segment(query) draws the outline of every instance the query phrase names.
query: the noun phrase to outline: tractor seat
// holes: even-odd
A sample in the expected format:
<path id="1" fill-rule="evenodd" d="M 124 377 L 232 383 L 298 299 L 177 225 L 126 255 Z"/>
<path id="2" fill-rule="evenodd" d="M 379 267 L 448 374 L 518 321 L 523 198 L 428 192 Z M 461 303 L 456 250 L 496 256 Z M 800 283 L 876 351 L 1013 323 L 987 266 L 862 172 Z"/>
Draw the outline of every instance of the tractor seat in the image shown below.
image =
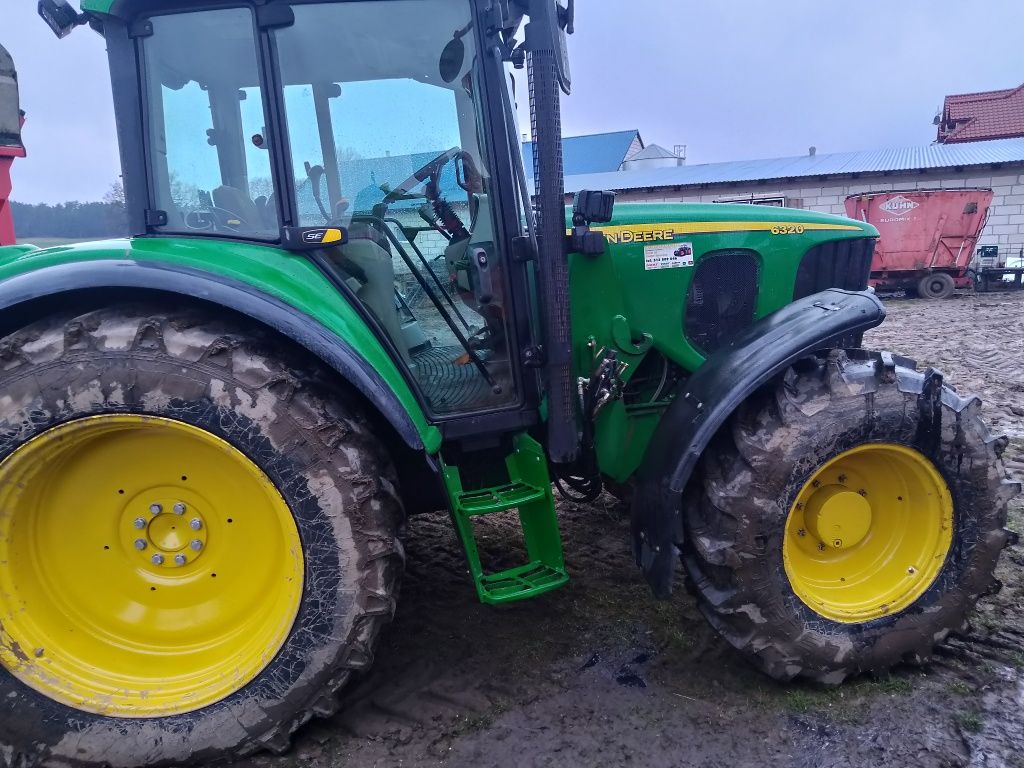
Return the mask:
<path id="1" fill-rule="evenodd" d="M 370 237 L 351 238 L 338 249 L 345 259 L 361 271 L 366 281 L 356 290 L 356 297 L 370 309 L 392 340 L 406 362 L 412 363 L 401 330 L 401 323 L 395 301 L 395 270 L 390 253 Z M 344 271 L 346 265 L 337 259 L 332 259 L 337 267 Z"/>

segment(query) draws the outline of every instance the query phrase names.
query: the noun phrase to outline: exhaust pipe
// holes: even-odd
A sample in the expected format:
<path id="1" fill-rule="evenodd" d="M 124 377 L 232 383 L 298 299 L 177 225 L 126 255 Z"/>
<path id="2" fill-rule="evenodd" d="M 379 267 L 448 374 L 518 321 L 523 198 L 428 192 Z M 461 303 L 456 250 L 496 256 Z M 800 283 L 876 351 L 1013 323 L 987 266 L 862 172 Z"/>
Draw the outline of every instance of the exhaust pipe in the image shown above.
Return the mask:
<path id="1" fill-rule="evenodd" d="M 544 346 L 548 401 L 548 455 L 553 464 L 570 464 L 580 455 L 580 437 L 577 427 L 577 402 L 572 374 L 572 346 L 569 325 L 569 286 L 568 261 L 565 246 L 565 183 L 562 164 L 562 118 L 557 46 L 561 32 L 555 0 L 533 0 L 530 5 L 530 21 L 526 28 L 526 45 L 529 80 L 530 126 L 534 135 L 534 186 L 537 199 L 540 289 L 545 337 Z"/>
<path id="2" fill-rule="evenodd" d="M 566 464 L 576 460 L 579 450 L 575 388 L 572 377 L 571 340 L 569 305 L 568 265 L 565 243 L 566 235 L 559 79 L 555 49 L 557 35 L 534 15 L 526 29 L 532 130 L 534 143 L 534 165 L 535 193 L 537 200 L 541 312 L 544 324 L 548 407 L 548 451 L 550 460 L 556 464 Z M 534 0 L 534 6 L 547 2 L 554 6 L 553 0 Z"/>

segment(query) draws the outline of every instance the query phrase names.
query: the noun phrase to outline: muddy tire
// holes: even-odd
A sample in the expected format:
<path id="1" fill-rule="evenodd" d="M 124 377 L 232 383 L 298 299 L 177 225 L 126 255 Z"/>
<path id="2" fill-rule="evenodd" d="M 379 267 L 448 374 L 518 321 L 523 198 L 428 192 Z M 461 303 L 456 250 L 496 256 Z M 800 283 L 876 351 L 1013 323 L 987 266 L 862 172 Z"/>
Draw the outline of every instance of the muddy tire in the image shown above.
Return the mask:
<path id="1" fill-rule="evenodd" d="M 917 293 L 919 297 L 930 299 L 947 299 L 953 295 L 955 288 L 955 283 L 953 279 L 949 274 L 940 272 L 935 272 L 926 275 L 919 280 L 917 287 Z"/>
<path id="2" fill-rule="evenodd" d="M 337 710 L 336 694 L 353 675 L 369 668 L 380 631 L 392 619 L 404 555 L 397 536 L 403 517 L 393 467 L 354 399 L 320 366 L 273 335 L 215 318 L 204 311 L 122 306 L 40 321 L 0 340 L 0 475 L 20 446 L 46 444 L 42 436 L 107 422 L 116 430 L 96 439 L 110 443 L 148 424 L 183 433 L 244 457 L 272 486 L 301 547 L 293 620 L 285 614 L 278 651 L 261 656 L 251 678 L 199 709 L 171 700 L 172 712 L 146 716 L 146 691 L 137 697 L 140 709 L 128 717 L 121 705 L 113 715 L 103 710 L 113 700 L 75 698 L 82 690 L 62 691 L 60 682 L 40 683 L 31 666 L 60 663 L 61 644 L 11 656 L 13 628 L 0 626 L 0 760 L 15 765 L 135 766 L 217 763 L 267 749 L 278 753 L 288 748 L 293 731 L 314 716 L 329 716 Z M 103 557 L 134 557 L 133 546 L 119 546 L 117 520 L 103 517 L 133 495 L 145 466 L 167 460 L 159 449 L 102 473 L 80 491 L 75 536 L 83 552 L 79 570 L 82 580 L 89 578 L 89 564 Z M 138 560 L 109 591 L 112 605 L 131 604 L 140 615 L 165 609 L 160 597 L 177 589 L 175 571 L 148 572 L 148 561 Z M 202 532 L 210 537 L 201 553 L 184 546 L 181 558 L 197 580 L 232 527 L 243 530 L 241 504 L 225 523 L 226 510 L 208 509 Z M 216 573 L 202 580 L 212 599 L 216 588 L 243 590 L 268 567 L 254 538 L 244 573 Z M 166 483 L 189 494 L 208 467 L 184 454 Z M 61 626 L 60 607 L 32 602 L 15 582 L 6 601 L 25 599 L 21 607 Z M 159 641 L 174 644 L 176 626 L 158 614 Z M 28 565 L 3 562 L 0 575 L 9 585 Z M 171 607 L 190 622 L 203 613 L 185 604 Z M 66 472 L 73 472 L 77 453 L 61 457 Z M 92 461 L 103 446 L 98 442 L 80 457 Z M 150 586 L 126 596 L 135 577 Z M 14 547 L 10 530 L 0 546 Z M 60 486 L 64 473 L 52 475 L 52 484 Z M 119 616 L 101 617 L 112 627 Z M 138 554 L 150 557 L 156 543 Z M 215 483 L 201 492 L 220 493 Z M 105 494 L 96 505 L 90 494 Z"/>
<path id="3" fill-rule="evenodd" d="M 1008 502 L 1021 488 L 1007 480 L 1000 456 L 1007 441 L 991 437 L 979 417 L 980 401 L 959 396 L 932 371 L 916 372 L 911 361 L 859 351 L 803 360 L 772 385 L 748 400 L 714 439 L 685 498 L 683 563 L 704 615 L 725 639 L 769 675 L 780 680 L 802 677 L 831 685 L 860 672 L 884 670 L 905 661 L 925 660 L 950 631 L 961 629 L 976 601 L 994 587 L 994 568 L 1008 537 L 1004 529 Z M 815 489 L 811 477 L 838 457 L 882 449 L 917 457 L 924 477 L 934 468 L 948 487 L 952 525 L 936 526 L 936 537 L 947 536 L 948 547 L 941 558 L 933 557 L 935 576 L 921 583 L 919 594 L 895 613 L 877 605 L 838 614 L 808 600 L 784 544 L 793 534 L 792 515 L 808 513 L 796 498 Z M 900 520 L 906 513 L 905 499 L 891 495 L 867 496 L 877 520 Z M 803 526 L 795 531 L 801 543 L 813 540 Z M 862 501 L 855 489 L 849 496 L 854 507 Z M 914 573 L 905 563 L 897 563 L 901 574 Z M 814 544 L 825 551 L 832 542 Z M 884 463 L 872 465 L 884 474 Z"/>

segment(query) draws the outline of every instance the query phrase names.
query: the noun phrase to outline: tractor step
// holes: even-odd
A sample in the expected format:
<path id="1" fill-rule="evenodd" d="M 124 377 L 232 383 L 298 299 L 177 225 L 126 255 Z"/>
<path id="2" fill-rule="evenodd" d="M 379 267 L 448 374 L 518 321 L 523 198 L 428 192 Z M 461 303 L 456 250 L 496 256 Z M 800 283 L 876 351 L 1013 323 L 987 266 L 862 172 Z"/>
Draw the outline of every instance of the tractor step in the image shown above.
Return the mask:
<path id="1" fill-rule="evenodd" d="M 540 445 L 525 433 L 514 437 L 513 452 L 505 461 L 509 481 L 490 487 L 464 490 L 462 477 L 457 467 L 444 465 L 444 475 L 454 520 L 464 546 L 469 567 L 480 601 L 489 604 L 501 604 L 531 598 L 563 586 L 569 580 L 564 565 L 560 535 L 545 455 Z M 473 527 L 472 518 L 517 509 L 522 528 L 529 561 L 524 564 L 497 572 L 485 573 L 480 559 Z"/>

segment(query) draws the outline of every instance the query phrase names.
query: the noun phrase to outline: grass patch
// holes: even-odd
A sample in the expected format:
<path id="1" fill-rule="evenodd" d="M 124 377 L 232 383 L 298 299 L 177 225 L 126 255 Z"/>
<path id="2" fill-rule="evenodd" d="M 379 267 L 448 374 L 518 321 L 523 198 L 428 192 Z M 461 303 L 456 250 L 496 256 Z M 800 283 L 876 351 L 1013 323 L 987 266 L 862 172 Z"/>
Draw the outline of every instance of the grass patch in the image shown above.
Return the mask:
<path id="1" fill-rule="evenodd" d="M 972 693 L 972 687 L 967 683 L 960 680 L 949 682 L 946 687 L 949 692 L 958 695 L 968 695 Z"/>
<path id="2" fill-rule="evenodd" d="M 981 717 L 975 713 L 965 713 L 960 715 L 958 719 L 960 727 L 966 731 L 974 733 L 981 731 L 983 724 Z"/>
<path id="3" fill-rule="evenodd" d="M 876 678 L 858 678 L 843 685 L 831 688 L 791 687 L 774 696 L 768 690 L 761 694 L 762 706 L 767 707 L 772 701 L 795 714 L 811 714 L 823 717 L 837 723 L 856 723 L 862 721 L 868 714 L 873 701 L 880 696 L 899 696 L 911 694 L 914 687 L 913 677 L 890 675 Z"/>
<path id="4" fill-rule="evenodd" d="M 798 689 L 786 690 L 784 697 L 785 707 L 796 714 L 804 714 L 820 707 L 820 702 L 817 701 L 817 696 L 810 692 Z"/>
<path id="5" fill-rule="evenodd" d="M 888 676 L 884 678 L 870 681 L 867 685 L 877 689 L 879 692 L 891 695 L 904 695 L 909 693 L 913 690 L 913 685 L 909 679 L 902 677 Z"/>
<path id="6" fill-rule="evenodd" d="M 654 611 L 656 618 L 653 629 L 659 646 L 664 647 L 668 652 L 682 653 L 691 649 L 695 642 L 694 638 L 687 628 L 680 610 L 674 603 L 658 602 L 654 604 Z"/>
<path id="7" fill-rule="evenodd" d="M 458 716 L 456 722 L 449 732 L 451 736 L 458 737 L 488 729 L 493 725 L 494 721 L 512 708 L 512 702 L 498 701 L 491 710 L 478 714 L 466 716 Z"/>
<path id="8" fill-rule="evenodd" d="M 1008 512 L 1007 527 L 1010 530 L 1018 534 L 1024 534 L 1024 509 L 1012 504 Z M 1024 446 L 1023 446 L 1016 453 L 1024 453 Z"/>
<path id="9" fill-rule="evenodd" d="M 981 610 L 975 613 L 974 621 L 976 625 L 984 629 L 988 634 L 992 634 L 999 630 L 1003 624 L 1002 619 L 989 610 Z"/>

